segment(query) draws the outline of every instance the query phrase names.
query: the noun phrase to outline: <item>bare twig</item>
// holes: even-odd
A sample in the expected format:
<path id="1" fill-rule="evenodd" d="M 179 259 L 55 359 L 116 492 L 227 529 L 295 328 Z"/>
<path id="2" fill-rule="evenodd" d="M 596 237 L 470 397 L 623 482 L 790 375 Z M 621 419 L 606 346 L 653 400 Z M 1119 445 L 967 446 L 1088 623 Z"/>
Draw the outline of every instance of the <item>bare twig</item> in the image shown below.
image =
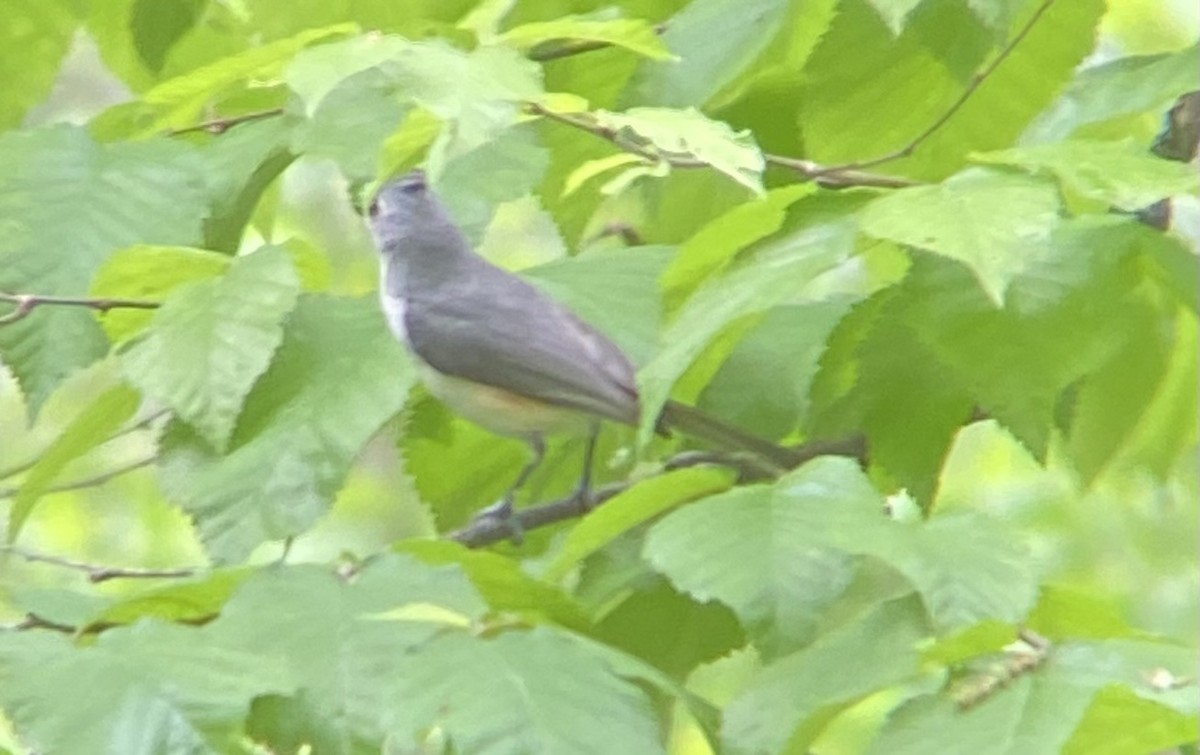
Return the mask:
<path id="1" fill-rule="evenodd" d="M 876 166 L 909 156 L 953 117 L 1028 35 L 1056 0 L 1043 0 L 1020 30 L 1009 40 L 992 61 L 975 73 L 955 102 L 926 128 L 904 146 L 896 150 L 872 159 L 852 162 L 821 169 L 815 178 L 827 177 Z"/>
<path id="2" fill-rule="evenodd" d="M 950 693 L 960 710 L 970 710 L 993 696 L 1020 678 L 1036 671 L 1046 662 L 1053 649 L 1052 643 L 1046 638 L 1028 629 L 1023 629 L 1018 632 L 1019 642 L 1007 648 L 1002 659 L 985 672 L 971 676 L 960 681 Z"/>
<path id="3" fill-rule="evenodd" d="M 12 546 L 1 546 L 0 552 L 11 554 L 28 562 L 49 564 L 84 573 L 90 582 L 99 583 L 115 579 L 136 578 L 140 579 L 151 578 L 180 578 L 192 576 L 197 572 L 198 568 L 155 569 L 151 568 L 127 568 L 98 565 L 57 556 L 29 551 Z"/>
<path id="4" fill-rule="evenodd" d="M 280 116 L 286 111 L 283 107 L 279 107 L 250 112 L 234 116 L 215 118 L 191 125 L 166 131 L 167 136 L 176 136 L 188 133 L 205 132 L 214 135 L 220 135 L 234 126 L 244 123 L 259 120 Z"/>
<path id="5" fill-rule="evenodd" d="M 98 445 L 103 445 L 111 441 L 146 428 L 159 419 L 170 414 L 170 409 L 163 409 L 154 412 L 113 433 Z M 35 456 L 30 459 L 5 469 L 0 470 L 0 480 L 4 480 L 27 471 L 37 463 L 39 456 Z M 0 493 L 0 498 L 4 497 L 4 493 Z"/>
<path id="6" fill-rule="evenodd" d="M 156 461 L 156 456 L 146 457 L 97 475 L 72 482 L 50 487 L 45 489 L 46 493 L 65 492 L 99 486 L 115 478 L 150 465 Z M 16 495 L 20 488 L 15 486 L 8 488 L 0 488 L 0 500 L 10 498 Z"/>
<path id="7" fill-rule="evenodd" d="M 575 495 L 518 510 L 508 520 L 486 515 L 478 516 L 462 528 L 447 534 L 446 538 L 458 541 L 471 548 L 477 548 L 511 539 L 514 533 L 523 533 L 560 522 L 581 517 L 631 487 L 637 481 L 622 481 L 594 490 L 590 501 L 583 501 Z M 706 451 L 686 451 L 664 463 L 664 472 L 704 464 L 715 464 L 732 467 L 751 479 L 762 479 L 761 465 L 749 465 L 745 455 Z M 796 454 L 797 465 L 822 455 L 839 455 L 853 457 L 866 464 L 867 446 L 864 436 L 835 441 L 813 441 L 793 448 Z"/>
<path id="8" fill-rule="evenodd" d="M 139 300 L 104 298 L 85 298 L 65 297 L 36 294 L 16 294 L 0 292 L 0 301 L 15 304 L 17 308 L 0 318 L 0 325 L 7 325 L 25 318 L 38 307 L 47 305 L 83 307 L 102 312 L 120 308 L 141 309 L 155 309 L 161 306 L 159 302 Z"/>
<path id="9" fill-rule="evenodd" d="M 553 111 L 538 103 L 531 103 L 525 105 L 528 112 L 581 130 L 608 141 L 620 149 L 653 162 L 665 162 L 676 168 L 687 169 L 711 168 L 710 163 L 687 155 L 656 151 L 632 142 L 616 130 L 602 125 L 589 113 L 576 114 Z M 914 185 L 914 181 L 903 178 L 869 173 L 847 169 L 839 170 L 835 175 L 830 168 L 807 160 L 766 153 L 763 158 L 768 164 L 793 171 L 808 180 L 815 180 L 823 186 L 831 188 L 842 188 L 852 186 L 870 186 L 886 188 L 896 188 Z"/>

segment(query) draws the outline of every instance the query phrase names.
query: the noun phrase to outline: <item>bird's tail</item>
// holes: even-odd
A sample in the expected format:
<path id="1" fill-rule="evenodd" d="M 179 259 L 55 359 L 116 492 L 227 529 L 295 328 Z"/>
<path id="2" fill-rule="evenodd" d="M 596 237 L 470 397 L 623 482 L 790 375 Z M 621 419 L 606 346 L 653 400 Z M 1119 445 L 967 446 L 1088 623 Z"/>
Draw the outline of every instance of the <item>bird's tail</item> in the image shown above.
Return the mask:
<path id="1" fill-rule="evenodd" d="M 663 430 L 676 430 L 722 449 L 746 452 L 783 471 L 794 468 L 807 459 L 806 455 L 795 449 L 790 449 L 744 431 L 693 407 L 674 401 L 667 401 L 659 418 L 659 428 Z"/>

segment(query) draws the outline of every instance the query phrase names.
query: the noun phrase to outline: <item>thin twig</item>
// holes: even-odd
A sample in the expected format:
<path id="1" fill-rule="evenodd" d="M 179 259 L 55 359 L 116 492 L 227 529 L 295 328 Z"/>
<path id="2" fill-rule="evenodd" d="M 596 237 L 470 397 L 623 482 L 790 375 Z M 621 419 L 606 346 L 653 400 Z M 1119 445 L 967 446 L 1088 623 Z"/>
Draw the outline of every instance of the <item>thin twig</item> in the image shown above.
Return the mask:
<path id="1" fill-rule="evenodd" d="M 156 455 L 132 462 L 97 475 L 72 482 L 46 488 L 44 492 L 49 493 L 67 492 L 99 486 L 115 478 L 150 465 L 156 461 Z M 0 501 L 15 496 L 20 489 L 20 487 L 0 488 Z"/>
<path id="2" fill-rule="evenodd" d="M 909 156 L 953 117 L 1028 35 L 1056 0 L 1043 0 L 1023 27 L 1013 36 L 992 61 L 974 74 L 968 84 L 953 104 L 927 127 L 903 147 L 872 159 L 847 163 L 822 169 L 816 177 L 836 175 L 876 166 Z"/>
<path id="3" fill-rule="evenodd" d="M 569 39 L 550 41 L 534 46 L 527 54 L 528 58 L 536 62 L 548 62 L 603 49 L 615 47 L 614 43 L 598 40 Z M 666 23 L 659 23 L 654 28 L 655 35 L 661 35 L 666 31 L 667 27 Z"/>
<path id="4" fill-rule="evenodd" d="M 616 130 L 602 125 L 590 113 L 576 114 L 553 111 L 538 103 L 530 102 L 525 105 L 528 112 L 584 131 L 607 141 L 620 149 L 653 162 L 665 162 L 676 168 L 687 169 L 711 168 L 710 162 L 683 154 L 652 150 L 632 142 Z M 790 170 L 809 180 L 816 180 L 823 186 L 831 188 L 842 188 L 850 186 L 868 186 L 890 188 L 912 186 L 916 182 L 903 178 L 846 170 L 834 175 L 830 174 L 830 168 L 810 161 L 779 155 L 764 153 L 764 159 L 768 164 Z"/>
<path id="5" fill-rule="evenodd" d="M 14 310 L 0 318 L 0 325 L 6 325 L 22 320 L 37 308 L 45 305 L 83 307 L 102 312 L 120 308 L 141 309 L 155 309 L 161 306 L 159 302 L 140 300 L 105 298 L 85 298 L 65 297 L 37 294 L 15 294 L 0 292 L 0 301 L 11 303 L 17 305 Z"/>
<path id="6" fill-rule="evenodd" d="M 166 136 L 176 136 L 187 133 L 204 132 L 214 135 L 220 135 L 234 126 L 244 123 L 259 120 L 280 116 L 286 111 L 282 106 L 263 110 L 250 112 L 234 116 L 215 118 L 191 125 L 168 130 Z"/>
<path id="7" fill-rule="evenodd" d="M 29 562 L 49 564 L 84 573 L 91 583 L 99 583 L 115 579 L 134 578 L 140 579 L 149 578 L 180 578 L 192 576 L 198 571 L 199 567 L 163 569 L 132 567 L 128 568 L 98 565 L 58 556 L 29 551 L 13 546 L 1 546 L 0 552 L 7 553 Z"/>
<path id="8" fill-rule="evenodd" d="M 171 413 L 169 409 L 163 409 L 154 412 L 113 433 L 96 447 L 101 446 L 126 435 L 145 429 L 154 422 Z M 40 454 L 26 461 L 0 471 L 0 480 L 4 480 L 27 471 L 33 467 L 40 459 Z"/>
<path id="9" fill-rule="evenodd" d="M 581 517 L 634 485 L 636 481 L 622 481 L 594 490 L 589 501 L 584 501 L 574 495 L 518 510 L 508 520 L 486 515 L 477 516 L 463 527 L 444 536 L 448 539 L 455 540 L 471 548 L 477 548 L 511 539 L 515 533 L 524 533 L 560 522 Z M 751 479 L 762 479 L 761 465 L 747 466 L 745 455 L 706 451 L 686 451 L 666 461 L 663 468 L 664 472 L 704 464 L 715 464 L 732 467 Z M 867 458 L 867 445 L 864 436 L 835 441 L 814 441 L 791 448 L 796 453 L 797 465 L 822 455 L 840 455 L 855 458 L 865 465 Z"/>

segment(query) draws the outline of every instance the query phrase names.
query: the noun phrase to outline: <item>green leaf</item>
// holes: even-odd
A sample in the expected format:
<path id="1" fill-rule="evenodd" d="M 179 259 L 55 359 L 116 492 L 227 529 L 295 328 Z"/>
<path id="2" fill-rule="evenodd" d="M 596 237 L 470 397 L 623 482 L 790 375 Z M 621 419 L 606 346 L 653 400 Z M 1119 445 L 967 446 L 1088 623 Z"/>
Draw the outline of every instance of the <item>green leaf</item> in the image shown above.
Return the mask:
<path id="1" fill-rule="evenodd" d="M 661 277 L 661 284 L 667 311 L 674 312 L 707 279 L 727 268 L 744 248 L 776 232 L 785 221 L 787 208 L 797 201 L 812 194 L 815 190 L 814 184 L 796 184 L 768 192 L 761 200 L 741 204 L 711 221 L 694 234 L 681 247 Z"/>
<path id="2" fill-rule="evenodd" d="M 525 632 L 508 632 L 485 642 L 461 633 L 447 634 L 428 644 L 396 679 L 394 699 L 406 703 L 395 710 L 391 726 L 398 741 L 409 743 L 413 733 L 436 723 L 460 751 L 505 754 L 537 752 L 593 752 L 601 741 L 604 751 L 653 754 L 665 752 L 649 701 L 641 689 L 616 674 L 606 655 L 573 638 L 545 627 Z"/>
<path id="3" fill-rule="evenodd" d="M 188 126 L 197 118 L 205 104 L 230 88 L 243 83 L 252 78 L 268 79 L 279 76 L 284 64 L 301 50 L 314 43 L 355 33 L 358 27 L 351 23 L 341 23 L 319 28 L 308 29 L 286 39 L 276 41 L 223 58 L 189 72 L 161 82 L 144 93 L 142 100 L 154 113 L 154 119 L 146 126 L 147 131 L 159 131 L 166 128 Z"/>
<path id="4" fill-rule="evenodd" d="M 376 176 L 380 150 L 386 137 L 394 131 L 404 117 L 405 109 L 396 96 L 396 83 L 378 69 L 368 69 L 345 79 L 324 96 L 309 117 L 294 134 L 292 145 L 296 152 L 316 157 L 325 157 L 335 160 L 348 179 L 364 181 Z"/>
<path id="5" fill-rule="evenodd" d="M 915 8 L 921 4 L 924 0 L 866 0 L 885 23 L 893 35 L 899 35 L 904 29 L 907 19 Z"/>
<path id="6" fill-rule="evenodd" d="M 686 502 L 728 489 L 732 481 L 729 470 L 696 468 L 679 470 L 639 482 L 610 500 L 583 519 L 569 532 L 560 549 L 543 573 L 543 578 L 552 582 L 561 581 L 576 566 L 589 556 L 626 532 Z"/>
<path id="7" fill-rule="evenodd" d="M 852 564 L 844 555 L 873 555 L 901 573 L 919 592 L 939 629 L 957 629 L 989 618 L 1012 622 L 1022 620 L 1035 603 L 1037 582 L 1021 542 L 990 519 L 974 514 L 935 517 L 926 523 L 904 524 L 883 516 L 883 501 L 853 460 L 829 457 L 807 463 L 772 486 L 741 488 L 709 498 L 673 513 L 651 529 L 644 548 L 647 559 L 682 589 L 702 600 L 715 598 L 731 606 L 748 626 L 796 645 L 809 639 L 820 611 L 845 590 L 852 575 Z"/>
<path id="8" fill-rule="evenodd" d="M 165 752 L 215 753 L 228 751 L 225 746 L 246 715 L 252 696 L 267 691 L 288 691 L 292 686 L 285 669 L 274 658 L 209 641 L 194 628 L 148 622 L 102 633 L 92 646 L 78 647 L 61 635 L 44 632 L 17 633 L 0 643 L 0 677 L 21 682 L 0 684 L 0 698 L 23 740 L 43 751 L 74 755 L 87 755 L 108 749 L 131 755 L 154 755 Z"/>
<path id="9" fill-rule="evenodd" d="M 69 49 L 77 22 L 68 3 L 57 0 L 20 0 L 7 4 L 0 21 L 0 80 L 5 81 L 5 96 L 0 102 L 0 128 L 8 129 L 19 125 L 29 109 L 44 99 L 54 81 L 63 57 Z"/>
<path id="10" fill-rule="evenodd" d="M 135 245 L 117 251 L 110 255 L 97 272 L 91 284 L 90 295 L 97 298 L 120 298 L 150 301 L 163 301 L 175 289 L 184 284 L 218 277 L 228 269 L 231 261 L 230 257 L 203 249 L 167 246 Z M 101 324 L 109 338 L 114 342 L 124 341 L 144 331 L 154 316 L 154 310 L 116 309 L 105 314 Z"/>
<path id="11" fill-rule="evenodd" d="M 758 314 L 785 301 L 804 301 L 804 285 L 850 256 L 853 250 L 855 228 L 847 218 L 858 208 L 859 199 L 814 195 L 811 202 L 803 205 L 800 212 L 811 224 L 764 245 L 755 254 L 718 277 L 710 278 L 687 302 L 660 336 L 662 351 L 638 373 L 643 412 L 639 438 L 644 444 L 651 437 L 656 419 L 674 384 L 721 332 L 746 316 Z"/>
<path id="12" fill-rule="evenodd" d="M 1169 53 L 1123 57 L 1080 70 L 1056 103 L 1029 126 L 1021 140 L 1025 145 L 1055 142 L 1077 133 L 1088 133 L 1107 122 L 1123 117 L 1149 112 L 1164 113 L 1180 94 L 1200 88 L 1200 73 L 1194 65 L 1200 45 L 1193 45 L 1187 49 Z"/>
<path id="13" fill-rule="evenodd" d="M 950 111 L 980 69 L 996 58 L 1004 41 L 965 3 L 925 2 L 908 19 L 898 37 L 864 0 L 851 0 L 840 4 L 836 18 L 805 66 L 804 88 L 796 96 L 804 108 L 797 116 L 807 157 L 827 165 L 882 157 L 905 147 Z M 961 106 L 908 156 L 888 162 L 886 169 L 907 176 L 941 178 L 960 170 L 970 152 L 1013 146 L 1028 123 L 1056 96 L 1059 90 L 1094 47 L 1097 26 L 1104 11 L 1103 0 L 1082 0 L 1050 6 L 1014 49 Z"/>
<path id="14" fill-rule="evenodd" d="M 9 514 L 8 542 L 15 541 L 38 499 L 45 493 L 57 476 L 69 463 L 103 442 L 132 416 L 140 403 L 140 396 L 128 386 L 120 385 L 101 395 L 70 422 L 50 446 L 39 456 L 16 495 Z"/>
<path id="15" fill-rule="evenodd" d="M 206 621 L 218 614 L 229 599 L 252 573 L 248 568 L 215 570 L 211 573 L 188 581 L 176 582 L 139 591 L 114 601 L 82 622 L 93 627 L 106 628 L 110 625 L 132 624 L 148 617 L 182 623 L 198 623 Z"/>
<path id="16" fill-rule="evenodd" d="M 257 379 L 266 369 L 282 338 L 283 320 L 295 304 L 300 283 L 286 253 L 277 247 L 264 247 L 247 256 L 235 258 L 226 274 L 218 280 L 193 283 L 175 292 L 155 314 L 146 335 L 121 356 L 125 377 L 147 394 L 163 402 L 217 450 L 225 451 L 243 403 Z"/>
<path id="17" fill-rule="evenodd" d="M 266 374 L 260 378 L 248 397 L 226 455 L 216 455 L 202 438 L 175 422 L 163 438 L 160 475 L 167 494 L 192 515 L 215 560 L 239 561 L 261 542 L 298 535 L 326 512 L 359 450 L 381 425 L 399 410 L 413 378 L 400 348 L 384 325 L 376 302 L 309 295 L 302 297 L 285 326 L 283 342 Z"/>
<path id="18" fill-rule="evenodd" d="M 1138 148 L 1127 142 L 1064 141 L 1052 144 L 1019 148 L 975 156 L 981 162 L 1016 165 L 1031 171 L 1045 170 L 1054 174 L 1068 190 L 1128 211 L 1137 210 L 1160 199 L 1176 195 L 1197 192 L 1195 172 L 1187 164 L 1156 157 L 1143 148 Z"/>
<path id="19" fill-rule="evenodd" d="M 734 131 L 729 125 L 708 118 L 694 108 L 682 110 L 658 107 L 638 107 L 621 113 L 605 111 L 594 112 L 597 126 L 615 133 L 621 143 L 660 159 L 696 162 L 709 166 L 759 195 L 764 193 L 760 177 L 766 165 L 762 154 L 748 131 Z"/>
<path id="20" fill-rule="evenodd" d="M 642 64 L 629 87 L 625 98 L 628 103 L 669 107 L 701 106 L 741 72 L 750 67 L 783 24 L 789 4 L 784 0 L 694 0 L 667 21 L 662 40 L 670 51 L 679 57 L 678 61 L 665 62 L 649 61 Z"/>
<path id="21" fill-rule="evenodd" d="M 526 53 L 533 51 L 536 57 L 537 48 L 543 48 L 556 41 L 582 41 L 602 43 L 627 49 L 652 60 L 670 60 L 674 57 L 660 38 L 651 24 L 642 19 L 623 19 L 599 20 L 577 15 L 560 16 L 551 21 L 527 23 L 508 30 L 499 36 L 500 41 Z"/>
<path id="22" fill-rule="evenodd" d="M 764 667 L 727 707 L 722 737 L 730 753 L 782 752 L 796 747 L 800 751 L 818 735 L 830 713 L 878 691 L 917 677 L 920 669 L 918 646 L 928 633 L 922 610 L 910 598 L 886 602 L 843 626 L 825 633 L 811 645 Z"/>
<path id="23" fill-rule="evenodd" d="M 1139 755 L 1146 752 L 1162 752 L 1177 748 L 1181 752 L 1200 737 L 1200 726 L 1195 715 L 1179 711 L 1140 697 L 1124 686 L 1112 685 L 1101 690 L 1092 702 L 1074 735 L 1067 743 L 1063 751 L 1069 755 Z"/>
<path id="24" fill-rule="evenodd" d="M 863 211 L 863 230 L 870 235 L 929 250 L 962 262 L 972 269 L 993 301 L 1000 306 L 1010 282 L 1028 267 L 1028 247 L 1045 239 L 1058 221 L 1059 201 L 1053 186 L 1029 179 L 990 171 L 968 170 L 936 186 L 925 186 L 903 189 L 876 200 Z"/>
<path id="25" fill-rule="evenodd" d="M 0 291 L 80 297 L 85 294 L 97 268 L 116 250 L 137 243 L 186 245 L 199 243 L 201 222 L 207 210 L 201 168 L 195 150 L 183 144 L 162 139 L 98 146 L 81 129 L 59 127 L 0 135 L 0 222 L 5 230 L 6 243 L 0 250 Z M 105 352 L 108 345 L 92 313 L 78 307 L 43 307 L 20 321 L 0 328 L 0 355 L 15 374 L 35 414 L 51 391 L 70 373 L 91 363 Z"/>

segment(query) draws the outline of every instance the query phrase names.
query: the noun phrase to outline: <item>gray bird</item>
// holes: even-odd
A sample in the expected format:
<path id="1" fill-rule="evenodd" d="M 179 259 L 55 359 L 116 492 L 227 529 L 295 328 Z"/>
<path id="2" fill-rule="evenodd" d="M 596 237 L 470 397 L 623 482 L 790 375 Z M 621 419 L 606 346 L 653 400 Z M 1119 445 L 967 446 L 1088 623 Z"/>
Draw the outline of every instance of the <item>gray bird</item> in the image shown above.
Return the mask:
<path id="1" fill-rule="evenodd" d="M 391 330 L 406 345 L 429 392 L 467 419 L 495 433 L 526 439 L 534 454 L 499 504 L 487 512 L 504 520 L 512 516 L 514 496 L 545 457 L 544 435 L 569 432 L 588 435 L 578 495 L 587 497 L 596 436 L 601 419 L 637 426 L 641 412 L 633 364 L 616 344 L 536 287 L 478 256 L 439 198 L 429 189 L 424 172 L 416 170 L 383 186 L 369 208 L 370 226 L 381 257 L 380 299 Z M 678 402 L 668 402 L 659 420 L 660 431 L 675 428 L 717 445 L 751 452 L 775 467 L 786 469 L 798 462 L 791 451 L 732 427 Z"/>

